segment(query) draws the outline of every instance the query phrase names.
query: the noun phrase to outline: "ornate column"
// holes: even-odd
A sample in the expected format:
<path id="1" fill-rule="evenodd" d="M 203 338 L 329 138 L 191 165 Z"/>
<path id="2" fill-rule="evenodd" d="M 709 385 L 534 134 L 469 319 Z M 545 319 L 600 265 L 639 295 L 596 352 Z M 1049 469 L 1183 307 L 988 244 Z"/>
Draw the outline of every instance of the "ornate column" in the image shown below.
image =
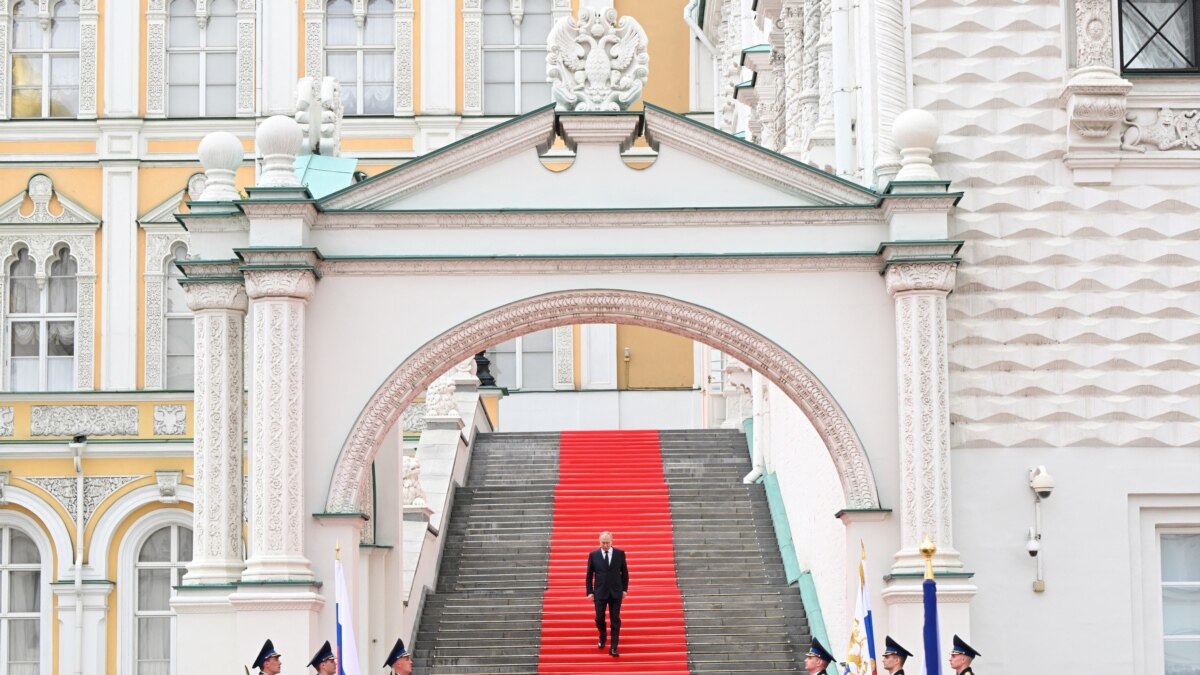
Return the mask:
<path id="1" fill-rule="evenodd" d="M 819 37 L 816 41 L 818 108 L 817 123 L 812 132 L 812 140 L 810 145 L 832 145 L 835 136 L 833 102 L 833 43 L 832 20 L 832 0 L 818 0 Z"/>
<path id="2" fill-rule="evenodd" d="M 784 111 L 783 152 L 794 158 L 799 158 L 803 141 L 803 122 L 801 102 L 804 52 L 803 47 L 804 21 L 803 6 L 799 0 L 790 0 L 784 6 L 782 13 L 782 25 L 784 42 L 783 57 L 783 91 Z"/>
<path id="3" fill-rule="evenodd" d="M 243 377 L 244 325 L 248 298 L 235 266 L 230 264 L 216 271 L 212 265 L 205 265 L 202 272 L 194 268 L 187 271 L 200 278 L 228 276 L 230 280 L 193 282 L 186 278 L 181 281 L 189 307 L 194 312 L 195 369 L 194 463 L 195 489 L 193 536 L 193 557 L 183 581 L 185 585 L 231 584 L 239 579 L 243 566 L 242 544 L 243 428 Z"/>
<path id="4" fill-rule="evenodd" d="M 803 52 L 800 103 L 802 132 L 803 136 L 802 145 L 805 149 L 803 156 L 807 161 L 807 150 L 808 142 L 819 119 L 820 85 L 820 59 L 818 49 L 821 32 L 821 0 L 805 0 L 803 8 Z"/>
<path id="5" fill-rule="evenodd" d="M 923 568 L 923 560 L 918 548 L 926 532 L 938 543 L 936 563 L 941 568 L 962 568 L 958 553 L 953 547 L 951 519 L 948 365 L 946 329 L 946 298 L 953 288 L 957 261 L 952 259 L 942 262 L 901 262 L 889 265 L 885 272 L 886 289 L 895 301 L 897 345 L 897 373 L 900 422 L 899 438 L 901 479 L 901 549 L 896 555 L 893 573 L 919 573 Z"/>
<path id="6" fill-rule="evenodd" d="M 304 552 L 304 438 L 303 434 L 305 307 L 315 288 L 316 277 L 313 266 L 281 266 L 264 269 L 246 269 L 244 273 L 250 302 L 253 351 L 251 401 L 252 434 L 250 441 L 250 554 L 242 582 L 295 581 L 312 581 L 314 576 Z"/>
<path id="7" fill-rule="evenodd" d="M 876 91 L 877 130 L 874 157 L 874 168 L 876 184 L 882 190 L 900 169 L 900 156 L 892 135 L 892 125 L 896 117 L 908 108 L 908 79 L 906 63 L 906 41 L 907 31 L 904 24 L 904 9 L 901 0 L 882 0 L 875 4 L 874 26 Z"/>

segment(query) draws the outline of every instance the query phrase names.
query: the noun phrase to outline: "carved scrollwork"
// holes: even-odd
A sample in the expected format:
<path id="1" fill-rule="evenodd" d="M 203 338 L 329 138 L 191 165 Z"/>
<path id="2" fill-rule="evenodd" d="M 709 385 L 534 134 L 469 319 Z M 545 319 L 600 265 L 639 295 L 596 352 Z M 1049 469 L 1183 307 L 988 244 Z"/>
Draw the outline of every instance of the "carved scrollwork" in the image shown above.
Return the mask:
<path id="1" fill-rule="evenodd" d="M 291 297 L 306 300 L 311 296 L 315 289 L 316 277 L 311 271 L 303 269 L 285 269 L 281 270 L 265 270 L 247 271 L 245 275 L 246 291 L 251 299 Z"/>
<path id="2" fill-rule="evenodd" d="M 194 312 L 206 310 L 227 310 L 246 311 L 248 303 L 246 289 L 242 284 L 227 282 L 204 282 L 182 284 L 189 308 Z"/>

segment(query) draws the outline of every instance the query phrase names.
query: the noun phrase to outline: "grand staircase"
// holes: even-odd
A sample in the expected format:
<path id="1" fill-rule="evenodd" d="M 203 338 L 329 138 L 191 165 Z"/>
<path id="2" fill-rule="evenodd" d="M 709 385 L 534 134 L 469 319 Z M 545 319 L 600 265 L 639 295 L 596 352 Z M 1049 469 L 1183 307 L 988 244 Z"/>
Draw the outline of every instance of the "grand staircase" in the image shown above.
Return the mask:
<path id="1" fill-rule="evenodd" d="M 459 490 L 447 529 L 447 541 L 436 592 L 428 596 L 415 644 L 416 673 L 538 673 L 544 594 L 546 590 L 560 434 L 485 434 L 477 437 L 467 487 Z M 743 435 L 732 430 L 660 431 L 659 440 L 673 523 L 676 578 L 683 600 L 689 668 L 690 672 L 753 673 L 798 672 L 801 668 L 810 631 L 797 590 L 787 586 L 762 485 L 743 485 L 740 478 L 751 470 Z M 621 651 L 634 651 L 632 616 L 626 615 Z M 580 560 L 580 603 L 584 563 Z M 631 591 L 637 591 L 637 578 L 631 578 Z"/>

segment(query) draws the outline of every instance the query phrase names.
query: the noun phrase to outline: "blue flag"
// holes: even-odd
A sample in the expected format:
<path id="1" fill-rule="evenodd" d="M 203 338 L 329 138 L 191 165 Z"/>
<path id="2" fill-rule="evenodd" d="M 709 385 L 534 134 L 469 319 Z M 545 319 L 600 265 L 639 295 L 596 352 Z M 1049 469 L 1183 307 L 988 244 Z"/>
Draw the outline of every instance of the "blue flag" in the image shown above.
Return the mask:
<path id="1" fill-rule="evenodd" d="M 924 639 L 925 675 L 941 675 L 938 617 L 937 612 L 937 593 L 935 580 L 927 578 L 923 583 L 924 617 Z"/>

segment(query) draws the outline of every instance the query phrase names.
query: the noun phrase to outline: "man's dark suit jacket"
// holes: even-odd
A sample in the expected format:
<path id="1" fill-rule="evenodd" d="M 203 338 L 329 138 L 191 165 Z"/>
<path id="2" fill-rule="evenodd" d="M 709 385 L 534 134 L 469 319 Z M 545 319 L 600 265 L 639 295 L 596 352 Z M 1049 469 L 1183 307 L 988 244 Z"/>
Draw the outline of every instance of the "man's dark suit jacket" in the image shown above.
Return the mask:
<path id="1" fill-rule="evenodd" d="M 626 562 L 625 552 L 614 547 L 610 551 L 611 562 L 605 565 L 602 548 L 594 550 L 589 554 L 586 581 L 587 595 L 594 595 L 597 600 L 606 600 L 612 596 L 619 600 L 628 589 L 629 577 Z"/>

